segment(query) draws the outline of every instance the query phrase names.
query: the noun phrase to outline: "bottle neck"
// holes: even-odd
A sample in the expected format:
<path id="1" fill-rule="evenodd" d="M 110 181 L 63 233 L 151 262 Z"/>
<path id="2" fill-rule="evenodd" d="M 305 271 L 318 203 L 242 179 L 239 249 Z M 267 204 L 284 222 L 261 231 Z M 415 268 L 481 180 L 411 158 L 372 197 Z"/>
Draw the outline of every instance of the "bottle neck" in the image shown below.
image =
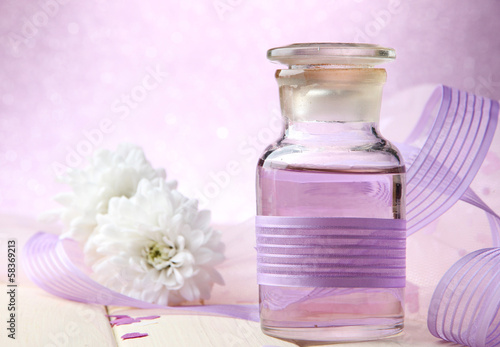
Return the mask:
<path id="1" fill-rule="evenodd" d="M 386 73 L 384 69 L 366 68 L 329 68 L 309 68 L 278 70 L 276 74 L 280 92 L 280 99 L 282 114 L 287 120 L 288 124 L 287 128 L 300 122 L 338 122 L 361 123 L 377 123 L 379 119 L 381 101 L 383 85 L 386 79 Z"/>
<path id="2" fill-rule="evenodd" d="M 352 145 L 353 141 L 358 143 L 371 142 L 380 136 L 377 122 L 319 122 L 293 121 L 287 120 L 285 128 L 285 137 L 289 140 L 297 140 L 301 142 L 312 141 L 318 143 L 339 144 Z"/>

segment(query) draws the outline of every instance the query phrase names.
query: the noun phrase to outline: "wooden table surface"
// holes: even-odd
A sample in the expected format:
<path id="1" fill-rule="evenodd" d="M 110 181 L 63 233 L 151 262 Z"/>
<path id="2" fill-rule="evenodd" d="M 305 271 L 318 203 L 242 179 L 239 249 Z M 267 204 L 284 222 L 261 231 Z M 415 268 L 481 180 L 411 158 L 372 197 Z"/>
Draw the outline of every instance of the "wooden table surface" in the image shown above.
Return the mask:
<path id="1" fill-rule="evenodd" d="M 290 343 L 264 335 L 260 329 L 259 323 L 239 319 L 173 312 L 167 309 L 144 310 L 131 308 L 91 305 L 65 300 L 54 296 L 40 289 L 27 278 L 23 271 L 19 256 L 17 260 L 16 325 L 16 340 L 9 338 L 7 328 L 9 297 L 7 293 L 7 239 L 16 238 L 19 252 L 28 238 L 40 228 L 40 224 L 34 221 L 17 217 L 0 216 L 0 268 L 2 292 L 0 296 L 0 346 L 15 346 L 38 347 L 69 346 L 73 347 L 88 346 L 92 347 L 121 346 L 133 347 L 146 346 L 202 347 L 239 346 L 296 346 Z M 425 321 L 407 319 L 405 323 L 405 333 L 396 337 L 383 340 L 359 343 L 337 344 L 331 346 L 367 347 L 374 346 L 454 346 L 433 337 L 427 330 Z M 107 314 L 122 314 L 134 317 L 157 315 L 162 316 L 157 319 L 111 327 Z M 132 332 L 149 333 L 148 337 L 124 340 L 120 336 Z M 215 297 L 231 296 L 231 281 L 227 281 L 228 289 L 219 291 Z M 248 293 L 239 293 L 244 297 L 257 296 L 251 292 L 256 288 L 251 287 Z M 223 275 L 226 280 L 231 269 L 224 269 Z M 237 257 L 237 254 L 225 253 L 228 258 Z"/>

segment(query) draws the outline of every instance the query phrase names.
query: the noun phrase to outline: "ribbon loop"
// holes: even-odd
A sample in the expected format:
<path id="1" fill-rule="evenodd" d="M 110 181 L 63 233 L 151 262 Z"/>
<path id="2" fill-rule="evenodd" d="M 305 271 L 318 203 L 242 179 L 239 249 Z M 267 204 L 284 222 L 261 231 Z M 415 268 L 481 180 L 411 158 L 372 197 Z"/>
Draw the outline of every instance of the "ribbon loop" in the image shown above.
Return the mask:
<path id="1" fill-rule="evenodd" d="M 500 248 L 490 248 L 476 251 L 465 256 L 449 269 L 435 290 L 429 309 L 428 320 L 428 327 L 430 332 L 437 337 L 469 346 L 500 346 Z"/>
<path id="2" fill-rule="evenodd" d="M 419 122 L 406 142 L 406 146 L 401 146 L 407 167 L 407 215 L 408 227 L 407 234 L 411 235 L 440 216 L 458 201 L 466 191 L 479 169 L 488 151 L 496 129 L 499 107 L 498 102 L 441 85 L 434 93 L 427 104 Z M 421 143 L 424 138 L 425 142 L 417 157 L 408 147 L 411 143 L 416 144 Z M 431 112 L 438 107 L 437 116 Z"/>

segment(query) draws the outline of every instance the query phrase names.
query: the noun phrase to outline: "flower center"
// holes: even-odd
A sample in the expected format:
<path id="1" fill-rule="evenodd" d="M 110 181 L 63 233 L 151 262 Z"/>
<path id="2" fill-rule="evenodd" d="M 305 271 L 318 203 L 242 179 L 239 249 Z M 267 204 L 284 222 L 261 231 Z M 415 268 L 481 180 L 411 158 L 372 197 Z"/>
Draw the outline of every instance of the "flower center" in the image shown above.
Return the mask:
<path id="1" fill-rule="evenodd" d="M 172 259 L 177 253 L 177 248 L 173 245 L 167 245 L 159 243 L 154 243 L 153 245 L 146 247 L 145 252 L 144 251 L 148 263 L 158 270 L 161 270 L 168 267 L 174 265 Z"/>

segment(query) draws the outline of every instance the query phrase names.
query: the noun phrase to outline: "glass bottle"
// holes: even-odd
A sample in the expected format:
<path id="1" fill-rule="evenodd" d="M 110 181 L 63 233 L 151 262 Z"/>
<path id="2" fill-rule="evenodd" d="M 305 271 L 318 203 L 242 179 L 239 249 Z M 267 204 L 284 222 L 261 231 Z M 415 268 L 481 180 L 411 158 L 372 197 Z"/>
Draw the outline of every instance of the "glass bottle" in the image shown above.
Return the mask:
<path id="1" fill-rule="evenodd" d="M 276 70 L 276 77 L 279 87 L 281 109 L 285 124 L 282 137 L 266 149 L 259 160 L 257 171 L 257 221 L 264 216 L 279 217 L 278 222 L 292 218 L 292 223 L 298 220 L 304 223 L 326 220 L 353 222 L 354 226 L 338 238 L 334 235 L 330 239 L 327 228 L 319 243 L 311 243 L 315 236 L 300 235 L 301 229 L 283 225 L 279 236 L 257 235 L 258 277 L 271 268 L 270 282 L 259 278 L 260 312 L 262 330 L 269 335 L 298 343 L 371 340 L 391 336 L 402 331 L 404 314 L 404 285 L 405 239 L 403 227 L 399 223 L 398 241 L 383 241 L 384 236 L 393 235 L 393 229 L 384 230 L 384 222 L 405 222 L 405 169 L 402 157 L 396 148 L 380 134 L 378 124 L 383 85 L 386 80 L 386 71 L 373 66 L 395 58 L 395 50 L 369 44 L 313 43 L 293 45 L 271 49 L 267 53 L 269 60 L 288 65 L 288 69 Z M 374 244 L 373 251 L 384 259 L 373 260 L 375 269 L 383 260 L 389 268 L 403 268 L 403 274 L 396 286 L 386 281 L 381 285 L 363 281 L 351 274 L 346 284 L 342 278 L 338 284 L 317 284 L 316 279 L 326 271 L 328 277 L 336 273 L 317 264 L 325 259 L 342 259 L 337 249 L 365 247 L 354 260 L 369 258 L 371 253 L 370 243 L 360 246 L 365 240 L 357 238 L 349 239 L 351 230 L 357 235 L 364 232 L 357 221 L 381 224 L 366 235 L 374 239 L 381 234 L 382 241 Z M 392 242 L 398 242 L 397 251 L 386 245 Z M 281 284 L 280 276 L 289 278 L 287 283 Z M 312 275 L 307 271 L 317 271 Z"/>

